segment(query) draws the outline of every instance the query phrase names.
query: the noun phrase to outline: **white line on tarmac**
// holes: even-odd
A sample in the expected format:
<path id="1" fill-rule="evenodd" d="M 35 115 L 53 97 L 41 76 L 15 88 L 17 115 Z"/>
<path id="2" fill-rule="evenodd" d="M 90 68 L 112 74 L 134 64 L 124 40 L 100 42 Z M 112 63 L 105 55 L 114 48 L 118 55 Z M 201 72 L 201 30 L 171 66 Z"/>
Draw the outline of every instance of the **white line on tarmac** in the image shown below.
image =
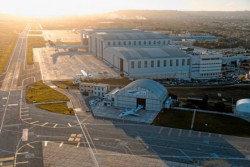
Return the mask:
<path id="1" fill-rule="evenodd" d="M 21 110 L 21 113 L 25 113 L 29 112 L 29 110 Z"/>
<path id="2" fill-rule="evenodd" d="M 59 146 L 60 147 L 62 147 L 63 143 L 62 141 Z"/>
<path id="3" fill-rule="evenodd" d="M 33 145 L 29 144 L 26 145 L 29 146 L 31 148 L 35 148 Z"/>
<path id="4" fill-rule="evenodd" d="M 192 130 L 189 130 L 188 136 L 191 137 L 192 133 Z"/>
<path id="5" fill-rule="evenodd" d="M 158 134 L 162 134 L 161 133 L 163 129 L 163 128 L 162 126 L 158 132 Z"/>
<path id="6" fill-rule="evenodd" d="M 17 104 L 8 104 L 8 107 L 17 106 L 19 105 Z"/>
<path id="7" fill-rule="evenodd" d="M 44 126 L 48 124 L 48 122 L 45 123 L 40 126 Z"/>
<path id="8" fill-rule="evenodd" d="M 40 122 L 38 121 L 33 121 L 35 122 L 30 122 L 30 124 L 34 124 Z"/>
<path id="9" fill-rule="evenodd" d="M 28 114 L 24 114 L 20 116 L 25 117 L 29 116 L 29 114 Z"/>
<path id="10" fill-rule="evenodd" d="M 27 154 L 29 152 L 18 152 L 17 155 Z"/>
<path id="11" fill-rule="evenodd" d="M 56 124 L 52 127 L 55 128 L 56 128 L 58 124 Z"/>
<path id="12" fill-rule="evenodd" d="M 17 165 L 20 164 L 26 164 L 30 162 L 28 161 L 24 161 L 20 162 L 16 162 L 15 164 Z"/>
<path id="13" fill-rule="evenodd" d="M 78 149 L 80 145 L 80 142 L 78 142 L 77 147 Z"/>
<path id="14" fill-rule="evenodd" d="M 28 141 L 28 129 L 23 129 L 22 134 L 22 141 Z"/>
<path id="15" fill-rule="evenodd" d="M 44 146 L 47 147 L 48 141 L 45 141 Z"/>
<path id="16" fill-rule="evenodd" d="M 182 133 L 182 129 L 179 129 L 178 137 L 179 135 L 180 137 Z"/>
<path id="17" fill-rule="evenodd" d="M 170 127 L 168 134 L 168 136 L 170 136 L 173 129 L 171 128 Z"/>
<path id="18" fill-rule="evenodd" d="M 72 126 L 69 122 L 68 125 L 69 127 L 73 127 Z"/>

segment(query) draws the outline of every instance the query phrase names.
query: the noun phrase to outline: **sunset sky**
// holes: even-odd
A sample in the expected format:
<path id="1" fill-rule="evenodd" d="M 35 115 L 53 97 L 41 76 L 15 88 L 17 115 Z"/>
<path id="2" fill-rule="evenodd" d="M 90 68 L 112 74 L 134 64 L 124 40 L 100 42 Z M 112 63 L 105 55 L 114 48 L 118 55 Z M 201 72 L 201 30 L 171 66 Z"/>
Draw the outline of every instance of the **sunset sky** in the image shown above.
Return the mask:
<path id="1" fill-rule="evenodd" d="M 0 13 L 6 13 L 19 14 L 33 16 L 53 16 L 70 15 L 89 14 L 102 13 L 114 11 L 124 9 L 145 9 L 168 10 L 182 10 L 188 11 L 192 10 L 199 11 L 229 11 L 250 10 L 250 0 L 0 0 Z"/>

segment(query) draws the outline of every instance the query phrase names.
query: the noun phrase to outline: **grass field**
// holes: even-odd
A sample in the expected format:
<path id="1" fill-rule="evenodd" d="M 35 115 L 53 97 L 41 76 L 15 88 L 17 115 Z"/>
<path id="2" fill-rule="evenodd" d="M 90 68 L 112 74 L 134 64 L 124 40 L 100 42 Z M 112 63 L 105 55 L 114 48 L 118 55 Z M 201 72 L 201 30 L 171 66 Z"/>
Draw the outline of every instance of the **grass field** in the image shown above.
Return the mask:
<path id="1" fill-rule="evenodd" d="M 37 104 L 36 107 L 52 112 L 63 114 L 69 115 L 73 115 L 74 113 L 72 109 L 70 109 L 67 107 L 67 103 L 54 103 L 50 104 Z"/>
<path id="2" fill-rule="evenodd" d="M 53 81 L 52 83 L 58 87 L 59 88 L 63 89 L 67 89 L 69 87 L 77 87 L 78 89 L 78 85 L 74 85 L 72 80 L 68 80 L 66 81 Z"/>
<path id="3" fill-rule="evenodd" d="M 40 82 L 36 82 L 35 84 L 27 86 L 26 93 L 26 100 L 28 103 L 39 102 L 48 102 L 65 101 L 69 101 L 68 97 L 53 89 L 44 84 L 41 80 Z"/>
<path id="4" fill-rule="evenodd" d="M 224 134 L 237 136 L 250 137 L 250 122 L 248 122 L 239 118 L 225 115 L 215 114 L 196 112 L 196 113 L 193 130 L 199 131 L 203 131 L 207 132 Z M 185 129 L 189 129 L 191 128 L 191 124 L 193 113 L 192 111 L 187 111 L 175 110 L 172 109 L 168 110 L 163 111 L 165 112 L 160 112 L 156 118 L 153 123 L 153 125 L 177 128 Z"/>
<path id="5" fill-rule="evenodd" d="M 45 47 L 45 41 L 43 37 L 37 36 L 29 36 L 28 39 L 28 45 L 27 60 L 27 64 L 32 65 L 33 63 L 33 48 L 38 47 Z"/>
<path id="6" fill-rule="evenodd" d="M 18 38 L 18 34 L 23 30 L 25 25 L 23 21 L 21 19 L 15 18 L 11 16 L 1 15 L 0 13 L 0 74 L 3 72 L 7 64 L 13 50 L 15 46 L 16 42 Z"/>

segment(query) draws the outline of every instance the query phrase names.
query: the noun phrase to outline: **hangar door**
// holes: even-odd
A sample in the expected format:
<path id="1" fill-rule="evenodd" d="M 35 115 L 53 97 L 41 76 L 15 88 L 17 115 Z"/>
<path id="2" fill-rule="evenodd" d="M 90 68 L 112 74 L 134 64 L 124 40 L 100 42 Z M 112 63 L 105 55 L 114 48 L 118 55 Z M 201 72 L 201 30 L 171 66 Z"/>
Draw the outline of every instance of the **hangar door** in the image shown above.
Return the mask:
<path id="1" fill-rule="evenodd" d="M 124 70 L 124 60 L 122 59 L 120 59 L 120 72 L 123 72 Z"/>
<path id="2" fill-rule="evenodd" d="M 144 110 L 146 107 L 146 99 L 138 98 L 137 99 L 137 105 L 136 105 L 138 108 L 138 105 L 142 105 Z"/>

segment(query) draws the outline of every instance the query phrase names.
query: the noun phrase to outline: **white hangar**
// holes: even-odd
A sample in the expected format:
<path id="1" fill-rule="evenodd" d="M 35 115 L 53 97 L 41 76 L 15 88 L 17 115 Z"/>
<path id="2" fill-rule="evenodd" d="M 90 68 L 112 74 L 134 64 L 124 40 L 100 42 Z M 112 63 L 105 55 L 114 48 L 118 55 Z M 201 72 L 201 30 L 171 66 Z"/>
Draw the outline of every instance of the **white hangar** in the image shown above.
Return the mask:
<path id="1" fill-rule="evenodd" d="M 181 78 L 185 79 L 190 77 L 190 56 L 178 49 L 171 47 L 167 46 L 162 48 L 133 48 L 119 47 L 115 47 L 105 48 L 103 56 L 103 61 L 119 71 L 133 78 Z"/>
<path id="2" fill-rule="evenodd" d="M 166 88 L 164 86 L 157 82 L 152 80 L 146 79 L 140 79 L 135 81 L 134 81 L 129 84 L 125 87 L 119 90 L 115 95 L 114 102 L 114 106 L 128 108 L 135 108 L 139 106 L 137 105 L 142 105 L 145 110 L 156 111 L 161 111 L 162 108 L 164 108 L 164 103 L 165 101 L 168 97 L 168 92 Z"/>
<path id="3" fill-rule="evenodd" d="M 96 56 L 100 59 L 102 60 L 103 58 L 103 53 L 105 49 L 105 48 L 112 47 L 160 47 L 169 45 L 171 43 L 171 39 L 167 36 L 162 34 L 157 33 L 147 32 L 139 30 L 116 29 L 108 29 L 104 30 L 100 29 L 99 30 L 89 29 L 90 30 L 86 30 L 82 31 L 82 41 L 84 41 L 88 38 L 88 51 Z"/>

